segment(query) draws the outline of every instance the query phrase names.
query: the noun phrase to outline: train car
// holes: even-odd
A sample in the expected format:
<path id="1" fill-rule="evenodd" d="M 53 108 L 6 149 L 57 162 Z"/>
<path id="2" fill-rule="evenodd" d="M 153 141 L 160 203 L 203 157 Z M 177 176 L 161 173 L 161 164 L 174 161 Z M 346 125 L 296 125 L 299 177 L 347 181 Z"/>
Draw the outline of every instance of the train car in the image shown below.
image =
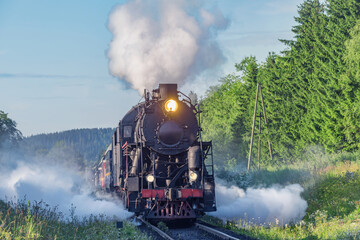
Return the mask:
<path id="1" fill-rule="evenodd" d="M 176 84 L 160 84 L 158 89 L 153 90 L 152 93 L 144 91 L 145 100 L 132 108 L 119 123 L 113 135 L 111 143 L 107 151 L 111 156 L 103 158 L 100 162 L 96 174 L 100 175 L 99 180 L 104 178 L 105 185 L 100 188 L 116 192 L 123 201 L 126 208 L 137 215 L 142 214 L 146 219 L 156 221 L 165 221 L 181 219 L 193 220 L 207 212 L 216 211 L 215 186 L 213 166 L 212 143 L 201 141 L 200 112 L 187 96 L 178 91 Z M 108 182 L 105 178 L 110 177 Z"/>
<path id="2" fill-rule="evenodd" d="M 113 164 L 112 157 L 113 156 L 112 151 L 112 145 L 110 144 L 102 156 L 99 163 L 94 166 L 94 184 L 96 189 L 101 189 L 107 192 L 113 191 L 113 183 L 112 168 Z"/>

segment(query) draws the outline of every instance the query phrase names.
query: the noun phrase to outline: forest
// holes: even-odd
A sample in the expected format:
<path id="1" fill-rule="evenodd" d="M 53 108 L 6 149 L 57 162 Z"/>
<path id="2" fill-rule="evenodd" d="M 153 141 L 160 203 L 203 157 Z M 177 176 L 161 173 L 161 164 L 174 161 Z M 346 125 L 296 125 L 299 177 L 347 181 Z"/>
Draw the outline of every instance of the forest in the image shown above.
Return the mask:
<path id="1" fill-rule="evenodd" d="M 98 161 L 108 145 L 111 143 L 111 139 L 114 129 L 110 128 L 76 129 L 66 131 L 51 133 L 34 135 L 29 137 L 23 137 L 21 133 L 16 127 L 16 122 L 8 117 L 3 111 L 0 111 L 0 162 L 6 162 L 10 159 L 13 160 L 17 158 L 42 160 L 65 165 L 77 167 L 81 170 L 85 170 L 86 167 L 91 167 Z"/>
<path id="2" fill-rule="evenodd" d="M 253 56 L 247 57 L 235 64 L 235 72 L 222 78 L 218 85 L 210 87 L 200 105 L 203 112 L 202 125 L 204 131 L 204 138 L 214 142 L 216 151 L 216 162 L 218 167 L 225 161 L 225 168 L 230 169 L 237 165 L 247 164 L 249 145 L 252 127 L 257 83 L 261 85 L 268 122 L 266 126 L 262 118 L 261 142 L 260 147 L 255 135 L 253 155 L 256 159 L 259 147 L 261 151 L 261 160 L 263 165 L 272 165 L 304 160 L 306 153 L 315 149 L 328 153 L 341 152 L 352 152 L 358 150 L 360 146 L 360 40 L 360 1 L 354 0 L 330 0 L 324 4 L 317 0 L 306 0 L 298 8 L 298 15 L 295 19 L 296 25 L 291 29 L 295 37 L 291 40 L 284 39 L 280 40 L 284 45 L 284 50 L 280 53 L 270 53 L 264 62 L 260 62 Z M 274 159 L 270 162 L 268 140 L 271 142 Z M 262 109 L 261 101 L 258 101 L 257 116 Z M 255 125 L 255 134 L 259 131 L 258 116 Z"/>
<path id="3" fill-rule="evenodd" d="M 111 139 L 114 129 L 110 128 L 94 128 L 92 129 L 76 129 L 60 132 L 44 134 L 40 134 L 28 137 L 23 140 L 21 148 L 29 156 L 43 156 L 55 151 L 60 152 L 71 152 L 74 157 L 76 156 L 83 161 L 91 163 L 97 162 L 106 148 L 111 143 Z"/>

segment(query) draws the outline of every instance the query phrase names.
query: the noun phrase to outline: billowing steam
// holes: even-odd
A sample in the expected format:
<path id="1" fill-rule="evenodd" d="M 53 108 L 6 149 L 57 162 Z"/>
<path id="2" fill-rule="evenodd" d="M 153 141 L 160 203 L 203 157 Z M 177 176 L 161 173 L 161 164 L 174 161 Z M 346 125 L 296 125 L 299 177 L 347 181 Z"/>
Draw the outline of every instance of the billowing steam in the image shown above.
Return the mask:
<path id="1" fill-rule="evenodd" d="M 28 160 L 17 160 L 12 166 L 4 167 L 0 170 L 0 199 L 23 199 L 24 197 L 31 202 L 37 201 L 38 202 L 41 200 L 52 207 L 57 207 L 60 212 L 65 216 L 69 216 L 73 208 L 75 215 L 80 217 L 101 214 L 110 217 L 115 217 L 123 219 L 132 215 L 125 211 L 121 202 L 109 196 L 95 196 L 91 191 L 91 186 L 87 184 L 83 174 L 75 170 L 69 169 L 48 159 L 48 163 L 42 161 Z"/>
<path id="2" fill-rule="evenodd" d="M 217 209 L 217 212 L 210 214 L 226 220 L 237 220 L 241 219 L 256 224 L 278 224 L 282 225 L 299 221 L 304 216 L 307 205 L 306 201 L 302 199 L 300 195 L 303 189 L 300 185 L 296 184 L 285 186 L 287 187 L 274 186 L 270 188 L 249 188 L 245 191 L 235 186 L 227 187 L 217 181 L 216 189 Z"/>
<path id="3" fill-rule="evenodd" d="M 217 31 L 227 28 L 227 22 L 219 11 L 210 12 L 204 9 L 195 1 L 176 0 L 172 1 L 164 0 L 134 0 L 116 8 L 110 16 L 108 26 L 113 35 L 113 39 L 108 52 L 110 74 L 125 80 L 141 93 L 145 89 L 152 89 L 159 83 L 182 83 L 187 79 L 193 79 L 200 73 L 209 68 L 213 68 L 226 61 L 215 39 Z"/>

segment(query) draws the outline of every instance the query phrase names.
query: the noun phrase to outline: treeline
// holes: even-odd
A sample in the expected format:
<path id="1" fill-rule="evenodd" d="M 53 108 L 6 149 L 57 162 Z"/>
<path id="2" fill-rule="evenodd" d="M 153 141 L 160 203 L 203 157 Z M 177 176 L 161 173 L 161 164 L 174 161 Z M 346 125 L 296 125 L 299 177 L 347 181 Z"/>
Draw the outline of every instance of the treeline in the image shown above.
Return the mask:
<path id="1" fill-rule="evenodd" d="M 109 128 L 77 129 L 54 133 L 34 135 L 29 137 L 23 137 L 21 132 L 16 127 L 16 122 L 9 118 L 7 114 L 0 110 L 0 163 L 10 165 L 18 160 L 46 162 L 53 164 L 57 163 L 75 169 L 84 170 L 88 167 L 92 167 L 95 162 L 99 161 L 101 156 L 108 146 L 112 141 L 112 135 L 115 129 Z"/>
<path id="2" fill-rule="evenodd" d="M 270 53 L 265 62 L 260 63 L 253 57 L 247 57 L 235 65 L 236 72 L 221 79 L 220 84 L 210 88 L 205 97 L 201 102 L 201 107 L 203 111 L 202 124 L 205 139 L 214 141 L 216 152 L 217 166 L 221 164 L 229 169 L 240 163 L 245 163 L 248 156 L 257 83 L 261 83 L 268 121 L 267 129 L 262 128 L 261 143 L 262 161 L 269 163 L 267 139 L 271 140 L 275 159 L 277 163 L 301 159 L 304 153 L 315 147 L 322 148 L 327 152 L 352 151 L 359 149 L 360 141 L 360 0 L 331 0 L 321 3 L 317 0 L 307 0 L 298 7 L 298 15 L 295 19 L 297 25 L 292 28 L 294 35 L 293 40 L 281 40 L 285 45 L 284 50 L 280 54 Z M 257 154 L 257 137 L 254 143 L 254 158 Z M 258 107 L 258 112 L 262 109 L 260 100 Z"/>
<path id="3" fill-rule="evenodd" d="M 90 164 L 99 160 L 101 155 L 105 150 L 107 146 L 111 143 L 111 139 L 114 129 L 110 128 L 96 128 L 92 129 L 77 129 L 54 133 L 34 135 L 35 136 L 27 137 L 21 142 L 21 148 L 27 156 L 40 157 L 46 156 L 55 161 L 57 159 L 60 161 L 64 161 L 71 156 L 71 159 L 76 161 L 81 165 L 85 164 L 86 162 Z"/>

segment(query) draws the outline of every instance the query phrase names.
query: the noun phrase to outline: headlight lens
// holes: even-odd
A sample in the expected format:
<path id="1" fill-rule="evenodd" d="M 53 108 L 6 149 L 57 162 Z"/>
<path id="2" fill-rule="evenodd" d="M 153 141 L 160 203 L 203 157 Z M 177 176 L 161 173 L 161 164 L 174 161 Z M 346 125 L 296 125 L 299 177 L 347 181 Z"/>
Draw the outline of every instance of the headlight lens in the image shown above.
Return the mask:
<path id="1" fill-rule="evenodd" d="M 152 175 L 147 175 L 146 178 L 147 181 L 151 183 L 154 181 L 154 176 Z"/>
<path id="2" fill-rule="evenodd" d="M 196 172 L 190 172 L 189 177 L 190 181 L 192 181 L 193 182 L 194 180 L 195 182 L 198 176 Z"/>
<path id="3" fill-rule="evenodd" d="M 178 106 L 177 102 L 175 100 L 169 99 L 171 100 L 166 101 L 165 106 L 165 110 L 169 112 L 175 112 L 177 110 Z"/>

